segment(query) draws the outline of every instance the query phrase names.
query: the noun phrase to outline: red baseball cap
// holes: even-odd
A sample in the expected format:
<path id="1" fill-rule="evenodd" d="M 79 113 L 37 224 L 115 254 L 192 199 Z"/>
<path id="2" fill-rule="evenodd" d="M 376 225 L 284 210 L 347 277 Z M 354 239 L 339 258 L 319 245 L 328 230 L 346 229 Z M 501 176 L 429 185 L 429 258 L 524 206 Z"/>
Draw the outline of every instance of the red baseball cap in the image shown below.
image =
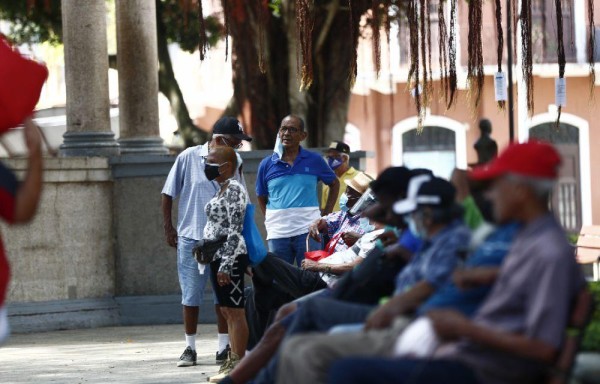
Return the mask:
<path id="1" fill-rule="evenodd" d="M 488 163 L 473 169 L 469 174 L 470 178 L 476 180 L 484 180 L 493 179 L 508 173 L 537 178 L 553 179 L 557 178 L 559 167 L 561 163 L 561 157 L 555 148 L 551 145 L 544 142 L 532 140 L 524 143 L 515 144 L 511 144 L 500 153 L 498 157 Z"/>
<path id="2" fill-rule="evenodd" d="M 31 115 L 39 99 L 42 87 L 48 75 L 48 70 L 44 65 L 24 57 L 6 41 L 7 40 L 0 34 L 0 82 L 2 85 L 0 88 L 0 134 L 4 132 L 10 128 L 15 127 L 22 123 L 24 119 Z"/>

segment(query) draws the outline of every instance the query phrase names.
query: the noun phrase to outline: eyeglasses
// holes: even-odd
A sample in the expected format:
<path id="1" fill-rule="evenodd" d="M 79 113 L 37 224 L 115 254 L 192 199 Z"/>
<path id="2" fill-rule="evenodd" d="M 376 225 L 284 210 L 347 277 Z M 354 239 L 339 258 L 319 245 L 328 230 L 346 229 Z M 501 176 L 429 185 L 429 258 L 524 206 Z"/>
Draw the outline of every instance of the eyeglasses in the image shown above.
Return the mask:
<path id="1" fill-rule="evenodd" d="M 221 138 L 225 145 L 234 149 L 238 149 L 242 147 L 243 145 L 244 144 L 240 141 L 237 145 L 232 145 L 225 137 L 221 136 Z"/>
<path id="2" fill-rule="evenodd" d="M 295 127 L 291 127 L 285 126 L 279 128 L 279 132 L 284 133 L 288 132 L 289 133 L 294 134 L 302 131 L 301 130 L 301 129 Z"/>

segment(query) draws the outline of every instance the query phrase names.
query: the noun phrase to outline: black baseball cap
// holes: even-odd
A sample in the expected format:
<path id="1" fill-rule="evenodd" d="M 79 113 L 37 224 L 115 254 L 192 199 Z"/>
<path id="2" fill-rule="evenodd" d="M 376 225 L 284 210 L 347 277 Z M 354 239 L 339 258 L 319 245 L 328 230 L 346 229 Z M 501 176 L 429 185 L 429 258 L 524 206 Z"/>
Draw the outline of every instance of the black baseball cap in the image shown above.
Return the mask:
<path id="1" fill-rule="evenodd" d="M 350 147 L 346 144 L 344 142 L 338 141 L 332 141 L 328 148 L 324 151 L 333 150 L 338 151 L 338 152 L 350 155 Z"/>
<path id="2" fill-rule="evenodd" d="M 408 188 L 408 197 L 395 203 L 393 209 L 395 214 L 402 215 L 413 212 L 420 206 L 429 206 L 441 208 L 449 208 L 453 206 L 455 201 L 456 190 L 452 184 L 444 179 L 425 174 L 413 177 L 410 181 Z"/>
<path id="3" fill-rule="evenodd" d="M 413 175 L 411 171 L 407 168 L 402 166 L 397 167 L 388 167 L 379 175 L 375 181 L 371 182 L 370 187 L 373 192 L 377 195 L 382 193 L 386 195 L 401 196 L 405 195 L 408 188 L 409 181 Z"/>
<path id="4" fill-rule="evenodd" d="M 228 135 L 240 140 L 252 141 L 252 137 L 245 134 L 242 125 L 236 118 L 228 116 L 224 116 L 219 119 L 213 126 L 213 134 Z"/>

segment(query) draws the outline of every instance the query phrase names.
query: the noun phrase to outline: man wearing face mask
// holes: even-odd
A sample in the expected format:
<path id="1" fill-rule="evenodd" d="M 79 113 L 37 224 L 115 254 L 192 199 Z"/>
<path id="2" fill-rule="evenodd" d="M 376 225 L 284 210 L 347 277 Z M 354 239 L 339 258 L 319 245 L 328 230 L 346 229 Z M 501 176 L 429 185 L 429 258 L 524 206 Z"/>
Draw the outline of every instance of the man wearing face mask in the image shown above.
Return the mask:
<path id="1" fill-rule="evenodd" d="M 325 158 L 329 166 L 333 170 L 340 182 L 340 186 L 337 198 L 332 213 L 341 210 L 340 199 L 347 188 L 345 182 L 354 178 L 359 172 L 359 171 L 349 165 L 350 146 L 340 141 L 332 141 L 331 143 L 325 152 Z M 325 208 L 329 195 L 329 187 L 325 184 L 322 189 L 321 200 L 321 209 Z"/>
<path id="2" fill-rule="evenodd" d="M 362 172 L 357 172 L 356 176 L 349 180 L 344 180 L 345 192 L 341 195 L 339 203 L 341 209 L 319 219 L 312 223 L 309 229 L 310 236 L 315 240 L 321 242 L 322 239 L 320 234 L 325 233 L 331 240 L 336 242 L 335 251 L 340 252 L 355 244 L 358 239 L 365 233 L 373 231 L 373 227 L 367 218 L 361 217 L 360 212 L 353 215 L 350 211 L 368 189 L 370 183 L 374 180 L 369 176 Z"/>
<path id="3" fill-rule="evenodd" d="M 187 148 L 176 159 L 162 190 L 162 209 L 166 242 L 177 250 L 178 275 L 182 294 L 182 300 L 186 347 L 177 364 L 180 367 L 196 365 L 195 339 L 200 305 L 202 301 L 205 287 L 211 273 L 209 267 L 202 275 L 198 269 L 198 265 L 192 253 L 192 249 L 202 237 L 207 218 L 203 209 L 219 190 L 219 185 L 214 179 L 219 176 L 219 168 L 207 166 L 205 161 L 210 149 L 219 146 L 227 146 L 235 149 L 240 148 L 243 140 L 252 141 L 251 137 L 245 134 L 239 121 L 232 117 L 223 117 L 215 123 L 211 140 L 206 144 Z M 227 327 L 215 297 L 215 309 L 218 319 L 219 346 L 217 353 L 217 362 L 224 362 L 227 357 L 228 345 Z M 172 201 L 179 196 L 177 229 L 172 224 Z M 241 169 L 241 158 L 237 155 L 239 166 L 233 177 L 245 187 L 245 182 Z"/>

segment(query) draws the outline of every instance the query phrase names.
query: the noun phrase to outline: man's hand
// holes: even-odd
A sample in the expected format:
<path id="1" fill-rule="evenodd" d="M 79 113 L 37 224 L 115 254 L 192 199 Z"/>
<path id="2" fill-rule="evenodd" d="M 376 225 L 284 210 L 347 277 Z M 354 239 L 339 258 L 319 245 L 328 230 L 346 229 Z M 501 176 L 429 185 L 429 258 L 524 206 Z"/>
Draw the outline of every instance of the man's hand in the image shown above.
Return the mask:
<path id="1" fill-rule="evenodd" d="M 309 229 L 309 233 L 310 237 L 314 239 L 316 241 L 321 242 L 322 240 L 320 233 L 326 231 L 327 227 L 327 222 L 323 219 L 317 219 L 310 225 Z"/>
<path id="2" fill-rule="evenodd" d="M 167 244 L 172 247 L 176 248 L 177 246 L 177 240 L 178 236 L 177 232 L 173 226 L 168 226 L 166 227 L 165 228 L 165 233 Z"/>
<path id="3" fill-rule="evenodd" d="M 219 286 L 225 286 L 231 283 L 231 279 L 229 274 L 220 272 L 218 272 L 217 275 L 217 282 Z"/>
<path id="4" fill-rule="evenodd" d="M 493 284 L 498 274 L 499 268 L 497 267 L 479 267 L 477 268 L 461 269 L 454 272 L 453 277 L 454 283 L 461 289 L 468 289 Z"/>
<path id="5" fill-rule="evenodd" d="M 398 238 L 395 232 L 393 231 L 385 231 L 376 238 L 380 240 L 381 240 L 385 248 L 386 247 L 392 245 L 398 242 Z"/>
<path id="6" fill-rule="evenodd" d="M 360 238 L 361 236 L 363 236 L 356 232 L 350 231 L 352 232 L 347 232 L 343 233 L 341 237 L 348 247 L 352 247 Z"/>
<path id="7" fill-rule="evenodd" d="M 465 329 L 470 325 L 470 321 L 462 314 L 453 310 L 432 310 L 426 314 L 431 319 L 432 324 L 437 336 L 444 341 L 451 341 L 459 339 L 465 335 Z"/>
<path id="8" fill-rule="evenodd" d="M 365 330 L 379 329 L 383 329 L 387 328 L 391 326 L 395 317 L 399 315 L 398 309 L 394 308 L 393 300 L 392 300 L 374 310 L 368 317 L 365 323 Z"/>
<path id="9" fill-rule="evenodd" d="M 301 264 L 301 268 L 307 270 L 312 271 L 316 271 L 318 268 L 318 263 L 312 260 L 308 259 L 304 259 Z"/>
<path id="10" fill-rule="evenodd" d="M 412 257 L 412 253 L 409 250 L 398 244 L 394 244 L 385 248 L 385 252 L 384 254 L 387 259 L 392 260 L 401 260 L 408 263 Z"/>
<path id="11" fill-rule="evenodd" d="M 24 122 L 24 130 L 23 130 L 25 142 L 30 155 L 37 155 L 41 154 L 41 146 L 42 140 L 41 135 L 39 129 L 35 123 L 28 117 Z"/>

